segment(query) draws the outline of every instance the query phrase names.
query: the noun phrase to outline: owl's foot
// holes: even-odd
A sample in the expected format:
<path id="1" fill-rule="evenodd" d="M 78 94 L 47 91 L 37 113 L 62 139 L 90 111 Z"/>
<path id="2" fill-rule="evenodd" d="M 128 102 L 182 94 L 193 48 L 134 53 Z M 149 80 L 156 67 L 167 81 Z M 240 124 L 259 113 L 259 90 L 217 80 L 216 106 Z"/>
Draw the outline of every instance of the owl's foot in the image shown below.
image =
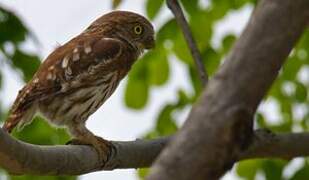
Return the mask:
<path id="1" fill-rule="evenodd" d="M 86 145 L 93 146 L 96 150 L 99 156 L 100 163 L 101 162 L 103 162 L 103 167 L 108 160 L 111 156 L 112 150 L 114 148 L 113 144 L 109 141 L 97 136 L 93 136 L 95 137 L 91 140 L 93 141 L 87 141 L 80 139 L 73 139 L 66 143 L 68 145 Z"/>

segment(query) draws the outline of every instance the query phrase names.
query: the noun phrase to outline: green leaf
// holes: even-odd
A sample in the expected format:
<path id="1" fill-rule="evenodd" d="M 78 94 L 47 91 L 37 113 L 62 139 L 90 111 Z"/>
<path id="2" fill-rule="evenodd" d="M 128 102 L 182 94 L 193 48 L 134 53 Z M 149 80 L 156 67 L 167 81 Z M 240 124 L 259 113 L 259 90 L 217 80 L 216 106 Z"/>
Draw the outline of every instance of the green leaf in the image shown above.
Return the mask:
<path id="1" fill-rule="evenodd" d="M 194 14 L 198 9 L 198 0 L 188 0 L 190 1 L 186 0 L 181 0 L 181 4 L 184 8 L 184 10 L 190 14 Z"/>
<path id="2" fill-rule="evenodd" d="M 125 103 L 127 107 L 134 109 L 141 109 L 146 105 L 148 98 L 149 85 L 147 80 L 149 76 L 149 74 L 147 71 L 147 61 L 142 60 L 138 60 L 134 65 L 129 75 L 128 81 L 125 90 Z"/>
<path id="3" fill-rule="evenodd" d="M 141 109 L 146 105 L 148 98 L 148 84 L 143 80 L 131 77 L 129 77 L 127 85 L 125 91 L 125 103 L 127 107 L 134 109 Z"/>
<path id="4" fill-rule="evenodd" d="M 152 20 L 154 19 L 160 10 L 164 1 L 165 0 L 147 0 L 146 3 L 146 12 L 148 17 Z"/>
<path id="5" fill-rule="evenodd" d="M 149 84 L 160 86 L 158 85 L 162 85 L 167 82 L 169 75 L 169 65 L 168 60 L 164 51 L 157 50 L 153 50 L 146 54 L 142 60 L 147 62 L 147 66 L 148 80 Z"/>
<path id="6" fill-rule="evenodd" d="M 201 92 L 203 88 L 202 85 L 202 83 L 198 75 L 198 72 L 196 71 L 196 67 L 191 65 L 190 67 L 189 65 L 189 70 L 191 82 L 195 91 L 195 97 L 197 98 L 198 96 Z"/>
<path id="7" fill-rule="evenodd" d="M 225 53 L 229 52 L 230 49 L 234 43 L 236 39 L 235 35 L 231 34 L 228 35 L 223 38 L 223 45 L 222 43 L 223 47 L 222 45 L 223 54 L 227 54 Z"/>
<path id="8" fill-rule="evenodd" d="M 1 33 L 0 40 L 0 44 L 1 44 L 7 41 L 11 41 L 15 43 L 17 43 L 25 40 L 26 35 L 28 34 L 28 30 L 27 29 L 19 19 L 19 18 L 14 15 L 15 14 L 1 7 L 0 8 L 0 35 Z"/>
<path id="9" fill-rule="evenodd" d="M 212 5 L 212 8 L 210 12 L 213 19 L 218 19 L 216 20 L 223 18 L 229 10 L 233 9 L 231 8 L 229 3 L 226 2 L 228 1 L 218 0 L 212 0 L 211 7 Z"/>
<path id="10" fill-rule="evenodd" d="M 141 168 L 139 169 L 138 170 L 138 175 L 140 180 L 144 180 L 149 173 L 149 168 Z"/>
<path id="11" fill-rule="evenodd" d="M 185 92 L 185 91 L 181 89 L 179 90 L 178 91 L 178 101 L 176 105 L 177 108 L 182 108 L 186 106 L 187 105 L 192 103 L 192 99 L 188 97 L 188 96 Z"/>
<path id="12" fill-rule="evenodd" d="M 220 64 L 220 54 L 217 53 L 212 47 L 208 47 L 202 52 L 202 56 L 204 65 L 207 70 L 208 74 L 210 75 L 214 74 L 217 70 Z"/>
<path id="13" fill-rule="evenodd" d="M 169 135 L 177 131 L 177 125 L 176 125 L 174 120 L 172 117 L 172 113 L 175 109 L 176 107 L 173 105 L 166 105 L 161 111 L 157 119 L 157 122 L 156 129 L 162 137 L 164 135 Z"/>
<path id="14" fill-rule="evenodd" d="M 159 47 L 162 46 L 163 46 L 163 42 L 166 40 L 173 40 L 174 42 L 175 37 L 176 36 L 174 35 L 179 33 L 179 30 L 176 22 L 175 19 L 170 19 L 159 29 L 156 36 L 156 40 Z"/>
<path id="15" fill-rule="evenodd" d="M 65 144 L 70 138 L 65 129 L 56 129 L 50 126 L 47 122 L 47 121 L 39 117 L 36 117 L 30 124 L 24 127 L 22 131 L 18 132 L 15 130 L 13 131 L 13 135 L 22 141 L 34 144 L 47 145 L 61 144 Z"/>
<path id="16" fill-rule="evenodd" d="M 122 2 L 122 0 L 112 0 L 112 9 L 116 9 Z"/>
<path id="17" fill-rule="evenodd" d="M 29 81 L 37 70 L 40 64 L 39 56 L 38 58 L 37 56 L 25 53 L 17 49 L 12 57 L 13 67 L 20 69 L 22 71 L 23 75 L 25 81 Z"/>
<path id="18" fill-rule="evenodd" d="M 263 169 L 267 180 L 275 180 L 282 179 L 282 172 L 284 167 L 287 163 L 287 161 L 279 160 L 265 160 L 263 163 Z"/>
<path id="19" fill-rule="evenodd" d="M 281 88 L 283 85 L 284 80 L 283 80 L 282 76 L 279 76 L 272 85 L 272 86 L 269 93 L 268 94 L 268 95 L 273 97 L 277 99 L 281 99 L 284 98 L 283 91 L 282 93 L 282 88 Z"/>
<path id="20" fill-rule="evenodd" d="M 299 82 L 297 82 L 295 83 L 296 87 L 295 98 L 298 102 L 306 102 L 307 100 L 308 87 L 307 87 L 303 84 Z"/>
<path id="21" fill-rule="evenodd" d="M 229 11 L 233 10 L 238 9 L 245 5 L 245 4 L 254 2 L 256 0 L 234 0 L 230 1 L 220 0 L 212 0 L 211 3 L 212 8 L 211 9 L 212 13 L 212 17 L 216 19 L 220 19 L 226 15 Z"/>
<path id="22" fill-rule="evenodd" d="M 297 73 L 298 73 L 304 62 L 300 60 L 297 56 L 293 55 L 295 56 L 290 57 L 283 66 L 282 77 L 283 78 L 286 80 L 293 81 L 295 81 Z"/>
<path id="23" fill-rule="evenodd" d="M 308 179 L 309 175 L 309 168 L 308 164 L 304 164 L 306 165 L 304 166 L 293 175 L 293 177 L 289 180 L 303 180 Z"/>
<path id="24" fill-rule="evenodd" d="M 186 64 L 192 65 L 193 64 L 193 60 L 188 47 L 182 34 L 180 33 L 176 34 L 173 36 L 175 37 L 174 42 L 173 50 L 175 54 L 179 59 L 180 60 Z"/>
<path id="25" fill-rule="evenodd" d="M 192 15 L 189 22 L 190 23 L 190 27 L 194 38 L 196 41 L 198 47 L 201 51 L 207 47 L 210 43 L 211 35 L 212 37 L 213 27 L 213 21 L 209 16 L 209 11 L 195 10 L 195 13 L 193 14 Z"/>
<path id="26" fill-rule="evenodd" d="M 297 45 L 297 48 L 301 49 L 302 48 L 308 51 L 309 43 L 309 30 L 307 29 L 305 29 L 304 34 L 303 32 L 302 36 L 299 41 Z"/>
<path id="27" fill-rule="evenodd" d="M 260 128 L 267 128 L 266 121 L 263 115 L 264 114 L 262 114 L 258 112 L 257 114 L 256 112 L 256 121 L 259 129 Z"/>
<path id="28" fill-rule="evenodd" d="M 239 176 L 244 178 L 248 180 L 254 180 L 255 177 L 257 172 L 260 167 L 261 164 L 259 160 L 246 160 L 238 163 L 237 166 L 236 171 Z"/>

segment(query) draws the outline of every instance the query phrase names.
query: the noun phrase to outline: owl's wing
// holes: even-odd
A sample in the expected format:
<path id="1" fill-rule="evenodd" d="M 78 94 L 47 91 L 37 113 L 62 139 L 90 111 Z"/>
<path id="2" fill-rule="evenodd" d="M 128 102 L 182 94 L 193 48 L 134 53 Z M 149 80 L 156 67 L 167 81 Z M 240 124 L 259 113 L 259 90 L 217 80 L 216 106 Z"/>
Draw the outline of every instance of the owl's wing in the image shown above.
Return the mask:
<path id="1" fill-rule="evenodd" d="M 15 127 L 31 107 L 38 101 L 48 98 L 50 98 L 57 94 L 66 93 L 82 86 L 86 86 L 91 84 L 93 79 L 96 67 L 100 67 L 100 70 L 106 71 L 107 76 L 109 69 L 116 65 L 115 64 L 118 56 L 120 56 L 124 46 L 122 41 L 111 38 L 93 37 L 87 36 L 89 37 L 82 37 L 76 38 L 64 45 L 56 49 L 52 54 L 48 56 L 32 79 L 19 93 L 11 109 L 9 118 L 7 120 L 4 125 L 5 130 L 10 131 Z"/>

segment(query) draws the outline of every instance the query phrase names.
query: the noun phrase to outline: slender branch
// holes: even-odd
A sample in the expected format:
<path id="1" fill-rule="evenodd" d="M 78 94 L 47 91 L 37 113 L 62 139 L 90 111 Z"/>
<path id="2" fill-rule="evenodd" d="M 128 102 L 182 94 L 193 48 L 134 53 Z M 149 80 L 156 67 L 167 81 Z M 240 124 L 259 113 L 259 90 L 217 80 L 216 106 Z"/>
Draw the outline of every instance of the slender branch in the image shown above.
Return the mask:
<path id="1" fill-rule="evenodd" d="M 192 109 L 186 122 L 181 130 L 163 151 L 157 159 L 152 168 L 147 180 L 180 180 L 193 179 L 197 180 L 208 179 L 219 179 L 226 171 L 232 167 L 235 161 L 250 144 L 254 136 L 252 128 L 254 112 L 276 77 L 280 69 L 288 55 L 306 27 L 306 23 L 309 18 L 309 0 L 261 0 L 251 17 L 249 23 L 229 54 L 220 69 L 216 74 L 209 82 L 201 97 Z"/>
<path id="2" fill-rule="evenodd" d="M 186 20 L 182 10 L 177 0 L 167 0 L 167 4 L 169 8 L 173 13 L 179 26 L 180 26 L 190 50 L 195 63 L 198 71 L 199 77 L 204 87 L 207 83 L 208 81 L 208 75 L 204 67 L 203 61 L 200 53 L 198 49 L 187 21 Z"/>
<path id="3" fill-rule="evenodd" d="M 256 130 L 254 134 L 253 140 L 248 149 L 243 152 L 239 157 L 238 160 L 257 158 L 274 158 L 289 159 L 302 156 L 309 156 L 309 142 L 308 144 L 309 137 L 309 133 L 285 133 L 275 134 L 267 130 Z"/>

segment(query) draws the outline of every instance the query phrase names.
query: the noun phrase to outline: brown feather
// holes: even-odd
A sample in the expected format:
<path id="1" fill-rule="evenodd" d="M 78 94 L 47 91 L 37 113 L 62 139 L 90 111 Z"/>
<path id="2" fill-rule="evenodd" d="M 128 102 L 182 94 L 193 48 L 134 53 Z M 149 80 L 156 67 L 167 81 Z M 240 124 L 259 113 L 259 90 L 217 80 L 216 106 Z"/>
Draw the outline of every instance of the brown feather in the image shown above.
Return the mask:
<path id="1" fill-rule="evenodd" d="M 11 109 L 9 117 L 2 128 L 9 132 L 16 126 L 23 126 L 31 121 L 36 112 L 40 112 L 44 117 L 52 123 L 58 125 L 64 125 L 68 127 L 73 135 L 86 138 L 91 133 L 85 130 L 84 124 L 88 117 L 93 113 L 110 97 L 117 87 L 121 79 L 123 79 L 145 47 L 153 47 L 153 29 L 151 24 L 143 17 L 137 14 L 125 11 L 115 11 L 101 17 L 89 26 L 85 31 L 62 46 L 59 47 L 52 52 L 41 65 L 31 81 L 27 83 L 18 95 Z M 137 23 L 144 27 L 144 34 L 138 36 L 134 33 L 133 28 Z M 88 133 L 87 136 L 80 133 Z"/>

